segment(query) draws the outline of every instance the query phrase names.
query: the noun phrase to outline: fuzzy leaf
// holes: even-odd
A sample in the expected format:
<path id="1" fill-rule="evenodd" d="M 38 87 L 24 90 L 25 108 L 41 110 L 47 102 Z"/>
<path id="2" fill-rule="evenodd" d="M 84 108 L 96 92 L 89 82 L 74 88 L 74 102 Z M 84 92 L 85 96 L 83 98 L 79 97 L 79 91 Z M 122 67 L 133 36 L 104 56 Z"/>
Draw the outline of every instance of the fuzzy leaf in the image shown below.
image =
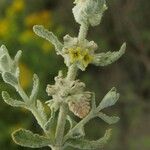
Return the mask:
<path id="1" fill-rule="evenodd" d="M 41 101 L 39 100 L 37 100 L 37 109 L 38 111 L 41 115 L 44 122 L 48 121 L 47 120 L 47 118 L 45 112 L 44 107 Z"/>
<path id="2" fill-rule="evenodd" d="M 56 116 L 56 112 L 52 111 L 51 113 L 51 117 L 50 118 L 45 125 L 45 129 L 50 133 L 50 137 L 53 141 L 55 137 L 56 125 L 57 127 L 57 121 L 58 117 Z"/>
<path id="3" fill-rule="evenodd" d="M 109 107 L 115 104 L 119 98 L 119 93 L 116 92 L 116 88 L 112 88 L 105 96 L 102 100 L 99 106 L 98 107 L 99 110 L 103 109 L 107 107 Z"/>
<path id="4" fill-rule="evenodd" d="M 31 93 L 30 98 L 31 101 L 35 101 L 37 99 L 37 95 L 39 90 L 39 79 L 37 75 L 35 74 L 34 73 L 33 80 L 33 88 Z"/>
<path id="5" fill-rule="evenodd" d="M 20 72 L 18 64 L 22 54 L 22 52 L 20 49 L 15 56 L 14 61 L 12 64 L 11 69 L 11 71 L 10 72 L 16 76 L 18 79 L 19 77 Z"/>
<path id="6" fill-rule="evenodd" d="M 26 107 L 25 103 L 21 101 L 12 99 L 9 94 L 8 92 L 4 91 L 2 93 L 2 97 L 7 104 L 14 107 Z"/>
<path id="7" fill-rule="evenodd" d="M 12 133 L 12 137 L 15 143 L 24 147 L 37 148 L 39 148 L 47 146 L 51 144 L 50 140 L 47 138 L 43 136 L 41 136 L 37 134 L 35 134 L 28 130 L 23 129 L 19 129 Z"/>
<path id="8" fill-rule="evenodd" d="M 110 124 L 114 124 L 118 122 L 120 118 L 115 116 L 110 116 L 112 117 L 105 115 L 107 114 L 105 114 L 101 112 L 98 114 L 98 117 L 105 121 L 106 123 Z"/>
<path id="9" fill-rule="evenodd" d="M 15 56 L 14 61 L 18 64 L 19 61 L 21 57 L 22 53 L 22 51 L 20 49 Z"/>
<path id="10" fill-rule="evenodd" d="M 58 52 L 59 55 L 61 50 L 62 50 L 63 46 L 62 44 L 55 35 L 51 32 L 44 28 L 44 26 L 40 25 L 36 25 L 33 27 L 33 31 L 39 36 L 47 40 L 52 43 L 55 47 L 57 52 Z"/>
<path id="11" fill-rule="evenodd" d="M 97 65 L 98 66 L 106 66 L 110 64 L 111 64 L 119 59 L 125 52 L 126 47 L 126 43 L 124 43 L 121 47 L 119 51 L 115 52 L 100 53 L 95 55 L 95 58 L 93 60 L 93 64 Z"/>
<path id="12" fill-rule="evenodd" d="M 107 130 L 104 136 L 105 137 L 100 138 L 100 139 L 95 141 L 91 141 L 83 139 L 68 139 L 70 140 L 66 141 L 66 145 L 69 146 L 73 147 L 77 149 L 90 150 L 94 149 L 98 149 L 103 148 L 110 138 L 111 134 L 111 130 Z"/>
<path id="13" fill-rule="evenodd" d="M 9 70 L 9 66 L 7 57 L 8 56 L 5 55 L 1 56 L 0 61 L 0 69 L 2 73 L 4 69 L 6 71 L 7 70 L 8 71 Z"/>
<path id="14" fill-rule="evenodd" d="M 18 84 L 18 80 L 17 79 L 12 73 L 8 72 L 4 72 L 2 75 L 4 81 L 9 84 L 13 86 L 16 86 Z"/>

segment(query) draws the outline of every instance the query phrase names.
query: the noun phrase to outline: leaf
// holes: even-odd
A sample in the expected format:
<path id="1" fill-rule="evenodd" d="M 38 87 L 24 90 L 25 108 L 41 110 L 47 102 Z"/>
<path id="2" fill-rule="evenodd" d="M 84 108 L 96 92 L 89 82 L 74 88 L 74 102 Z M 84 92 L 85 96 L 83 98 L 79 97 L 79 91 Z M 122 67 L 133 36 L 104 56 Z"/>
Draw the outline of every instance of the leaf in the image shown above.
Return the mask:
<path id="1" fill-rule="evenodd" d="M 110 124 L 114 124 L 118 122 L 120 118 L 115 116 L 110 116 L 112 117 L 105 115 L 107 114 L 105 114 L 101 112 L 98 114 L 98 117 L 105 121 L 106 123 Z"/>
<path id="2" fill-rule="evenodd" d="M 44 127 L 45 127 L 45 129 L 50 133 L 50 137 L 53 141 L 55 137 L 56 125 L 57 127 L 57 121 L 58 117 L 56 116 L 56 112 L 52 111 L 51 112 L 51 116 L 49 120 L 47 122 Z"/>
<path id="3" fill-rule="evenodd" d="M 62 44 L 55 35 L 51 32 L 44 28 L 44 26 L 40 25 L 36 25 L 33 27 L 33 31 L 39 36 L 47 40 L 52 43 L 55 47 L 57 52 L 58 52 L 59 55 L 61 50 L 62 50 L 63 46 Z"/>
<path id="4" fill-rule="evenodd" d="M 118 101 L 119 97 L 119 93 L 116 92 L 116 88 L 112 88 L 105 96 L 102 100 L 98 107 L 99 111 L 107 107 L 109 107 L 113 105 Z"/>
<path id="5" fill-rule="evenodd" d="M 20 49 L 15 56 L 14 61 L 18 64 L 19 61 L 21 57 L 22 53 L 22 51 Z"/>
<path id="6" fill-rule="evenodd" d="M 2 56 L 1 55 L 0 62 L 0 69 L 2 72 L 7 70 L 8 72 L 9 68 L 9 64 L 7 55 L 6 54 Z"/>
<path id="7" fill-rule="evenodd" d="M 8 54 L 8 51 L 5 45 L 2 45 L 0 48 L 0 56 L 2 56 L 4 54 Z"/>
<path id="8" fill-rule="evenodd" d="M 77 149 L 90 150 L 94 149 L 98 149 L 103 148 L 110 138 L 111 134 L 111 129 L 107 130 L 106 131 L 106 132 L 104 136 L 105 137 L 100 138 L 99 140 L 93 141 L 82 139 L 70 139 L 66 141 L 66 145 L 69 146 L 73 147 Z"/>
<path id="9" fill-rule="evenodd" d="M 19 61 L 21 57 L 22 53 L 22 52 L 20 49 L 15 56 L 13 63 L 11 64 L 11 68 L 10 72 L 16 76 L 18 79 L 19 77 L 20 71 L 19 67 L 18 63 L 19 65 Z"/>
<path id="10" fill-rule="evenodd" d="M 95 55 L 95 58 L 93 60 L 93 64 L 97 65 L 98 66 L 106 66 L 110 64 L 111 64 L 119 59 L 125 52 L 126 47 L 126 43 L 124 43 L 121 47 L 119 51 L 115 52 L 100 53 Z"/>
<path id="11" fill-rule="evenodd" d="M 37 148 L 41 148 L 47 146 L 51 144 L 51 141 L 47 138 L 43 136 L 41 136 L 37 134 L 35 134 L 28 130 L 23 129 L 19 129 L 12 133 L 12 137 L 15 143 L 24 147 Z"/>
<path id="12" fill-rule="evenodd" d="M 18 80 L 12 73 L 8 72 L 4 72 L 2 75 L 4 81 L 9 84 L 15 87 L 17 84 L 18 86 Z"/>
<path id="13" fill-rule="evenodd" d="M 31 101 L 35 101 L 37 99 L 37 95 L 39 90 L 39 79 L 37 75 L 35 73 L 33 76 L 33 88 L 31 93 L 30 98 Z"/>
<path id="14" fill-rule="evenodd" d="M 45 123 L 47 121 L 47 117 L 45 113 L 44 107 L 41 101 L 39 100 L 37 100 L 37 108 L 39 113 L 40 113 L 43 120 Z"/>
<path id="15" fill-rule="evenodd" d="M 8 92 L 4 91 L 2 93 L 2 97 L 7 104 L 14 107 L 26 107 L 25 103 L 21 101 L 12 99 L 9 94 Z"/>

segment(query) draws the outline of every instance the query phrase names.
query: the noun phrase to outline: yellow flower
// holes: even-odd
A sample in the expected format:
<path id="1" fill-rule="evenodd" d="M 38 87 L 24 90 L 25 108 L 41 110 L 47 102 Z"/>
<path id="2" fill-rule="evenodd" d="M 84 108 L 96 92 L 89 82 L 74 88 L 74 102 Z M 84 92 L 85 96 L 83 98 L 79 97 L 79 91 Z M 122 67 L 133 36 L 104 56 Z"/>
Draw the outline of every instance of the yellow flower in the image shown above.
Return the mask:
<path id="1" fill-rule="evenodd" d="M 78 48 L 72 48 L 68 49 L 69 53 L 70 63 L 75 63 L 75 62 L 79 64 L 79 65 L 83 65 L 85 69 L 88 65 L 88 64 L 92 62 L 93 58 L 92 53 L 91 55 L 88 49 L 83 49 L 80 47 L 76 47 Z"/>
<path id="2" fill-rule="evenodd" d="M 46 11 L 42 11 L 40 12 L 34 13 L 26 17 L 25 21 L 25 25 L 29 27 L 33 27 L 33 25 L 37 24 L 41 24 L 46 26 L 50 26 L 51 24 L 51 22 L 52 18 L 50 17 L 52 17 L 50 12 L 45 10 Z"/>
<path id="3" fill-rule="evenodd" d="M 13 15 L 14 13 L 18 13 L 22 11 L 25 7 L 25 3 L 24 0 L 14 0 L 10 7 L 8 7 L 7 12 L 8 15 Z"/>
<path id="4" fill-rule="evenodd" d="M 20 69 L 20 81 L 21 85 L 24 89 L 28 88 L 32 81 L 32 71 L 24 64 L 22 63 L 19 65 Z"/>
<path id="5" fill-rule="evenodd" d="M 67 51 L 69 51 L 70 62 L 73 63 L 79 61 L 81 59 L 81 55 L 82 49 L 79 47 L 75 48 L 71 48 Z"/>
<path id="6" fill-rule="evenodd" d="M 93 59 L 92 55 L 90 54 L 86 51 L 84 51 L 82 55 L 82 62 L 85 68 L 86 67 L 87 67 L 89 63 L 91 63 Z"/>
<path id="7" fill-rule="evenodd" d="M 26 43 L 32 40 L 34 35 L 32 31 L 31 30 L 27 30 L 25 31 L 21 34 L 19 40 L 20 38 L 20 42 L 25 43 Z"/>
<path id="8" fill-rule="evenodd" d="M 9 21 L 5 19 L 4 19 L 0 21 L 0 36 L 2 36 L 2 37 L 6 35 L 8 33 L 9 25 Z"/>

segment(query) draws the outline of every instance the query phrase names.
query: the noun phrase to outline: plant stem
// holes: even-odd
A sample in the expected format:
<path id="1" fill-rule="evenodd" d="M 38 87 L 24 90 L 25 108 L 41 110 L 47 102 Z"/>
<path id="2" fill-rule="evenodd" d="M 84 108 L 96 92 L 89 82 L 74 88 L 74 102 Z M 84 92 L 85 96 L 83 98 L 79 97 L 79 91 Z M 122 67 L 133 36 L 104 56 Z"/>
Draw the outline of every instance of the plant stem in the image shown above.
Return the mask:
<path id="1" fill-rule="evenodd" d="M 77 67 L 74 65 L 73 65 L 68 68 L 67 79 L 70 80 L 74 80 L 76 78 L 77 72 Z"/>
<path id="2" fill-rule="evenodd" d="M 45 121 L 43 119 L 39 112 L 36 108 L 35 106 L 28 106 L 29 105 L 28 102 L 30 102 L 30 99 L 27 95 L 23 89 L 20 85 L 19 83 L 17 87 L 16 88 L 16 89 L 20 95 L 23 100 L 27 103 L 27 107 L 28 105 L 27 109 L 30 110 L 36 119 L 38 123 L 44 131 L 46 133 L 45 129 L 44 128 Z"/>
<path id="3" fill-rule="evenodd" d="M 66 108 L 64 107 L 66 107 L 63 103 L 60 107 L 58 119 L 57 125 L 56 132 L 55 136 L 56 146 L 61 147 L 62 145 L 62 144 L 64 133 L 66 121 L 66 117 L 67 113 L 66 112 Z"/>
<path id="4" fill-rule="evenodd" d="M 51 149 L 55 150 L 62 150 L 62 148 L 61 148 L 63 143 L 64 133 L 66 121 L 67 112 L 66 108 L 66 104 L 61 103 L 63 104 L 60 106 L 58 119 L 57 124 L 55 138 L 56 145 L 54 146 L 57 146 Z M 67 77 L 65 77 L 69 80 L 74 80 L 76 78 L 77 72 L 77 67 L 73 65 L 69 67 L 68 70 Z"/>
<path id="5" fill-rule="evenodd" d="M 20 95 L 22 99 L 26 102 L 30 101 L 29 100 L 29 98 L 25 92 L 20 85 L 19 83 L 16 88 L 17 91 Z"/>
<path id="6" fill-rule="evenodd" d="M 85 24 L 81 24 L 78 37 L 79 41 L 82 41 L 86 38 L 89 25 L 88 27 L 88 23 L 83 23 Z"/>

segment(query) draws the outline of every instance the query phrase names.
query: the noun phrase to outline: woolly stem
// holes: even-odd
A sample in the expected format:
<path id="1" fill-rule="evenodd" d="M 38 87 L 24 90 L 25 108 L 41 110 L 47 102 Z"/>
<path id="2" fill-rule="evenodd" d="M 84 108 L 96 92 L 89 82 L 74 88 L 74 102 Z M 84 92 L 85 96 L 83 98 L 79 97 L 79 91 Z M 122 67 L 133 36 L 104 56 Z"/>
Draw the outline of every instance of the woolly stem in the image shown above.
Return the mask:
<path id="1" fill-rule="evenodd" d="M 58 146 L 57 148 L 57 150 L 59 146 L 60 147 L 62 146 L 62 144 L 64 133 L 66 121 L 66 117 L 67 113 L 66 112 L 66 108 L 64 107 L 66 107 L 63 103 L 60 108 L 59 113 L 57 125 L 55 137 L 56 146 Z M 54 149 L 56 150 L 56 148 Z"/>
<path id="2" fill-rule="evenodd" d="M 67 79 L 70 80 L 74 80 L 76 78 L 77 72 L 77 67 L 74 65 L 73 65 L 68 68 Z"/>
<path id="3" fill-rule="evenodd" d="M 52 148 L 54 150 L 59 150 L 63 149 L 61 147 L 63 143 L 64 133 L 65 128 L 66 120 L 67 113 L 66 106 L 67 105 L 63 104 L 60 106 L 58 119 L 57 124 L 55 137 L 56 147 Z M 75 80 L 77 73 L 77 67 L 73 65 L 68 68 L 67 79 L 70 80 Z"/>
<path id="4" fill-rule="evenodd" d="M 78 37 L 79 41 L 81 41 L 85 39 L 87 35 L 89 25 L 87 24 L 89 23 L 84 24 L 86 23 L 82 24 L 81 25 L 79 31 L 79 33 Z"/>

